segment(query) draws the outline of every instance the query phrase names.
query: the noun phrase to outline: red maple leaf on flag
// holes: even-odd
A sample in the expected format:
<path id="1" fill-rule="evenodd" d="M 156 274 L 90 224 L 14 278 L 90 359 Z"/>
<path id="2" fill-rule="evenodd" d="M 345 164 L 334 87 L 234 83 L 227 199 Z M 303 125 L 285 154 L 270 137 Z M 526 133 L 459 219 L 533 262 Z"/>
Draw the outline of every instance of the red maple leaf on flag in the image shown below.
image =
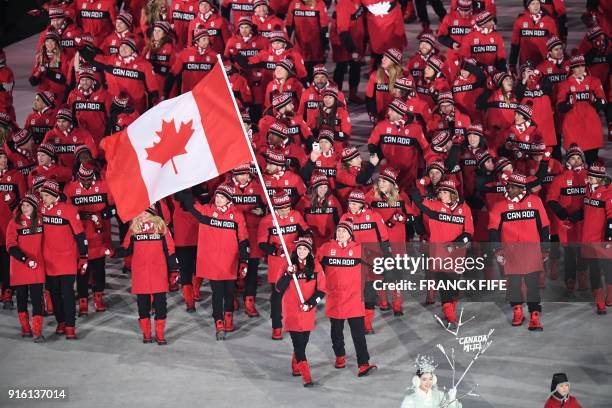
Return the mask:
<path id="1" fill-rule="evenodd" d="M 147 153 L 147 160 L 159 163 L 163 167 L 169 160 L 172 164 L 175 174 L 179 174 L 173 159 L 177 156 L 182 155 L 187 153 L 185 147 L 195 130 L 192 128 L 193 120 L 186 123 L 181 122 L 178 132 L 173 118 L 170 122 L 162 121 L 162 129 L 156 132 L 160 139 L 160 141 L 153 144 L 153 146 L 145 149 Z"/>

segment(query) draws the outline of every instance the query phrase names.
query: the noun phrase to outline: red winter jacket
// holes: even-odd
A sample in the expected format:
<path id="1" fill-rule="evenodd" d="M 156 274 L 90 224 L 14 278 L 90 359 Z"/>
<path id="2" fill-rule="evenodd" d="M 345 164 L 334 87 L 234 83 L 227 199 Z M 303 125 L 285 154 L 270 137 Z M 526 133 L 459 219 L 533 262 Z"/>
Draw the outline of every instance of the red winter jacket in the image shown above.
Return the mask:
<path id="1" fill-rule="evenodd" d="M 582 255 L 586 258 L 596 258 L 611 259 L 612 255 L 612 248 L 603 248 L 601 243 L 606 241 L 610 233 L 610 225 L 612 221 L 612 187 L 601 185 L 594 189 L 590 186 L 587 186 L 587 191 L 584 200 L 584 220 L 582 238 L 583 243 L 592 245 L 582 247 Z"/>
<path id="2" fill-rule="evenodd" d="M 264 107 L 269 108 L 272 104 L 272 100 L 274 95 L 278 93 L 287 93 L 292 95 L 294 106 L 298 104 L 300 100 L 303 90 L 303 86 L 299 80 L 294 77 L 289 77 L 282 85 L 278 79 L 273 79 L 267 83 L 266 88 L 264 102 Z"/>
<path id="3" fill-rule="evenodd" d="M 189 46 L 193 45 L 193 34 L 196 29 L 207 29 L 210 37 L 210 48 L 216 53 L 223 54 L 228 40 L 231 36 L 231 34 L 228 23 L 219 13 L 213 13 L 208 19 L 204 19 L 202 14 L 198 14 L 189 24 L 188 32 L 187 45 Z"/>
<path id="4" fill-rule="evenodd" d="M 326 308 L 325 313 L 327 317 L 337 319 L 346 319 L 356 317 L 363 317 L 365 313 L 365 306 L 363 296 L 364 279 L 361 268 L 361 245 L 351 240 L 345 245 L 341 245 L 335 240 L 331 240 L 320 247 L 317 253 L 317 259 L 321 264 L 325 272 L 326 284 Z"/>
<path id="5" fill-rule="evenodd" d="M 99 55 L 94 58 L 96 62 L 104 67 L 105 75 L 108 86 L 108 90 L 111 95 L 118 95 L 124 91 L 129 97 L 134 109 L 140 113 L 144 112 L 154 104 L 160 91 L 158 88 L 157 81 L 152 66 L 144 57 L 138 56 L 128 62 L 118 55 L 110 56 L 103 56 Z"/>
<path id="6" fill-rule="evenodd" d="M 62 27 L 58 30 L 50 26 L 43 30 L 40 35 L 36 52 L 40 52 L 45 40 L 47 34 L 50 30 L 56 32 L 60 37 L 60 43 L 63 52 L 67 55 L 68 59 L 72 59 L 77 51 L 77 44 L 75 40 L 83 35 L 82 30 L 74 24 L 70 23 L 71 20 L 65 19 Z"/>
<path id="7" fill-rule="evenodd" d="M 394 204 L 390 204 L 387 200 L 382 200 L 373 188 L 365 196 L 368 206 L 381 215 L 388 229 L 389 241 L 391 244 L 398 243 L 405 243 L 407 239 L 406 234 L 406 228 L 405 224 L 408 222 L 413 222 L 415 216 L 418 216 L 419 212 L 405 193 L 400 192 L 398 197 Z M 402 221 L 398 220 L 398 215 L 401 215 Z"/>
<path id="8" fill-rule="evenodd" d="M 70 204 L 63 202 L 58 202 L 48 207 L 44 205 L 41 210 L 44 237 L 43 242 L 43 251 L 45 262 L 46 272 L 48 276 L 76 275 L 77 271 L 77 260 L 80 258 L 87 258 L 88 254 L 87 242 L 85 238 L 85 234 L 76 208 Z"/>
<path id="9" fill-rule="evenodd" d="M 502 244 L 502 249 L 505 260 L 504 271 L 506 275 L 523 275 L 543 270 L 542 255 L 539 243 L 548 241 L 549 227 L 549 220 L 543 204 L 539 196 L 531 194 L 526 194 L 512 199 L 507 198 L 495 204 L 489 214 L 489 223 L 488 227 L 492 240 L 499 240 Z"/>
<path id="10" fill-rule="evenodd" d="M 143 223 L 143 232 L 137 233 L 131 230 L 126 235 L 122 246 L 124 250 L 119 252 L 123 256 L 131 255 L 132 259 L 131 263 L 132 283 L 131 293 L 136 295 L 143 294 L 149 294 L 164 293 L 168 292 L 169 287 L 168 278 L 168 272 L 178 270 L 178 262 L 175 255 L 175 246 L 170 232 L 168 230 L 164 235 L 153 231 L 153 224 Z"/>
<path id="11" fill-rule="evenodd" d="M 565 169 L 562 173 L 556 176 L 553 180 L 548 189 L 546 197 L 546 201 L 548 205 L 552 210 L 554 215 L 550 218 L 552 224 L 557 224 L 557 228 L 559 239 L 562 244 L 580 242 L 582 237 L 583 220 L 578 220 L 574 222 L 567 217 L 571 214 L 576 214 L 582 210 L 587 187 L 586 182 L 587 172 L 584 168 L 578 171 L 570 169 Z"/>
<path id="12" fill-rule="evenodd" d="M 520 66 L 529 60 L 535 67 L 546 58 L 547 52 L 546 42 L 552 36 L 558 36 L 556 21 L 548 15 L 542 13 L 537 23 L 529 11 L 520 14 L 516 20 L 514 20 L 511 43 L 513 50 L 509 63 L 514 66 L 517 62 L 516 57 Z"/>
<path id="13" fill-rule="evenodd" d="M 6 237 L 7 250 L 10 255 L 10 285 L 14 286 L 45 283 L 45 264 L 42 251 L 43 231 L 40 218 L 38 219 L 39 223 L 34 229 L 31 219 L 21 215 L 19 223 L 15 222 L 14 218 L 9 221 Z M 37 267 L 32 269 L 25 263 L 30 260 L 37 262 Z"/>
<path id="14" fill-rule="evenodd" d="M 74 166 L 76 159 L 74 152 L 76 147 L 80 145 L 86 145 L 90 150 L 93 157 L 97 157 L 98 153 L 97 143 L 94 140 L 91 134 L 83 128 L 72 128 L 69 132 L 65 133 L 56 127 L 48 132 L 43 140 L 43 143 L 48 143 L 55 146 L 55 152 L 58 158 L 58 163 L 70 169 Z"/>
<path id="15" fill-rule="evenodd" d="M 301 262 L 296 263 L 297 270 L 296 275 L 302 294 L 306 304 L 312 307 L 309 311 L 304 311 L 292 276 L 286 273 L 280 277 L 276 284 L 276 290 L 282 293 L 282 304 L 283 326 L 284 330 L 288 332 L 309 332 L 314 330 L 316 317 L 316 305 L 320 299 L 322 299 L 326 290 L 326 282 L 322 267 L 318 261 L 314 261 L 314 268 L 311 270 L 307 269 Z"/>
<path id="16" fill-rule="evenodd" d="M 258 227 L 267 209 L 264 192 L 259 181 L 254 176 L 247 185 L 241 186 L 235 179 L 231 178 L 228 180 L 234 185 L 235 193 L 233 196 L 233 201 L 235 208 L 243 212 L 248 232 L 249 246 L 250 249 L 249 258 L 260 258 L 264 255 L 261 251 L 258 245 Z M 261 215 L 257 215 L 252 211 L 258 209 L 262 211 Z"/>
<path id="17" fill-rule="evenodd" d="M 288 264 L 283 251 L 281 242 L 271 214 L 267 214 L 260 222 L 258 228 L 258 241 L 260 249 L 267 254 L 268 270 L 268 283 L 272 284 L 276 283 L 283 272 L 285 271 Z M 287 249 L 290 254 L 294 251 L 297 238 L 309 232 L 309 226 L 304 220 L 301 213 L 296 210 L 291 210 L 289 214 L 285 217 L 276 216 L 280 226 Z"/>
<path id="18" fill-rule="evenodd" d="M 112 0 L 77 0 L 76 5 L 76 20 L 77 24 L 84 32 L 92 35 L 94 39 L 95 45 L 99 45 L 114 30 L 114 26 L 117 14 L 116 1 Z"/>
<path id="19" fill-rule="evenodd" d="M 256 55 L 260 52 L 268 47 L 268 43 L 267 39 L 260 35 L 252 36 L 245 41 L 242 36 L 236 34 L 228 40 L 224 53 L 225 58 L 234 59 L 238 55 L 248 58 Z M 244 75 L 250 89 L 253 95 L 253 100 L 255 104 L 263 104 L 266 85 L 262 85 L 263 68 L 254 68 L 249 68 L 243 69 Z"/>
<path id="20" fill-rule="evenodd" d="M 550 396 L 546 402 L 544 408 L 582 408 L 582 407 L 575 397 L 570 395 L 566 400 L 562 401 L 558 399 L 554 396 Z"/>
<path id="21" fill-rule="evenodd" d="M 460 55 L 466 58 L 472 58 L 476 60 L 479 65 L 486 69 L 486 67 L 494 67 L 504 65 L 506 57 L 504 46 L 503 39 L 500 33 L 495 31 L 485 34 L 478 30 L 474 29 L 464 36 L 460 48 Z"/>
<path id="22" fill-rule="evenodd" d="M 286 25 L 293 30 L 294 40 L 297 51 L 301 53 L 305 61 L 310 62 L 324 62 L 326 46 L 322 40 L 322 34 L 327 33 L 328 19 L 326 5 L 323 0 L 315 0 L 314 6 L 307 5 L 301 0 L 295 0 L 290 4 L 286 19 Z M 323 40 L 327 42 L 327 38 L 324 35 Z"/>
<path id="23" fill-rule="evenodd" d="M 597 110 L 592 104 L 594 100 L 603 102 L 607 99 L 600 81 L 595 77 L 588 75 L 580 82 L 572 75 L 559 85 L 557 99 L 559 111 L 564 112 L 562 127 L 562 132 L 564 136 L 563 142 L 563 146 L 566 150 L 572 143 L 578 144 L 584 151 L 601 148 L 603 145 L 603 136 L 601 122 Z"/>
<path id="24" fill-rule="evenodd" d="M 387 112 L 387 108 L 394 98 L 389 89 L 389 78 L 385 72 L 382 84 L 378 82 L 377 71 L 373 71 L 370 75 L 368 83 L 365 92 L 366 99 L 368 99 L 372 102 L 365 104 L 369 114 L 375 116 L 380 120 L 384 119 Z"/>
<path id="25" fill-rule="evenodd" d="M 443 19 L 437 31 L 437 35 L 440 42 L 447 47 L 452 48 L 454 44 L 460 45 L 464 37 L 472 30 L 473 24 L 473 15 L 470 14 L 469 16 L 465 18 L 460 15 L 456 8 L 451 8 L 451 10 Z"/>
<path id="26" fill-rule="evenodd" d="M 149 49 L 145 55 L 146 60 L 151 64 L 157 81 L 158 88 L 161 93 L 164 89 L 166 80 L 171 69 L 175 62 L 177 53 L 173 43 L 167 42 L 157 49 Z M 174 90 L 170 94 L 171 97 L 177 96 Z"/>
<path id="27" fill-rule="evenodd" d="M 89 248 L 89 259 L 97 259 L 105 257 L 105 250 L 112 248 L 111 235 L 111 226 L 110 219 L 114 214 L 114 201 L 107 184 L 104 180 L 94 180 L 89 189 L 85 189 L 79 181 L 73 181 L 67 184 L 64 188 L 64 193 L 71 204 L 78 210 L 80 219 L 83 225 Z"/>
<path id="28" fill-rule="evenodd" d="M 263 19 L 254 15 L 252 17 L 252 22 L 256 25 L 257 33 L 266 39 L 270 36 L 272 32 L 282 31 L 285 32 L 285 25 L 283 20 L 282 20 L 274 14 L 270 13 L 271 14 Z M 266 46 L 267 49 L 267 43 Z"/>
<path id="29" fill-rule="evenodd" d="M 536 124 L 546 146 L 557 146 L 557 137 L 555 129 L 554 112 L 551 98 L 552 94 L 552 84 L 548 83 L 533 83 L 529 80 L 525 87 L 521 84 L 517 87 L 516 92 L 521 104 L 528 104 L 529 101 L 532 105 L 533 111 L 532 119 Z"/>
<path id="30" fill-rule="evenodd" d="M 276 191 L 285 190 L 289 195 L 291 197 L 292 203 L 296 203 L 306 192 L 306 188 L 301 178 L 295 173 L 289 170 L 285 170 L 274 175 L 264 174 L 263 177 L 266 189 L 269 195 L 273 196 Z"/>
<path id="31" fill-rule="evenodd" d="M 5 244 L 6 229 L 9 222 L 14 216 L 13 211 L 19 204 L 20 200 L 27 191 L 25 180 L 23 175 L 17 170 L 12 169 L 10 170 L 0 171 L 0 246 Z"/>
<path id="32" fill-rule="evenodd" d="M 208 46 L 201 55 L 197 46 L 191 46 L 181 51 L 178 55 L 170 71 L 172 75 L 180 78 L 180 85 L 179 94 L 191 91 L 212 69 L 217 62 L 217 52 Z"/>
<path id="33" fill-rule="evenodd" d="M 105 135 L 107 125 L 110 115 L 111 97 L 107 91 L 102 87 L 100 87 L 87 96 L 77 87 L 68 95 L 67 105 L 71 108 L 76 119 L 79 127 L 88 131 L 91 135 L 96 146 L 97 146 Z"/>
<path id="34" fill-rule="evenodd" d="M 248 69 L 258 69 L 258 79 L 263 90 L 265 90 L 269 82 L 274 79 L 274 73 L 277 63 L 285 59 L 290 59 L 294 64 L 295 73 L 297 78 L 301 80 L 305 78 L 307 74 L 303 57 L 294 48 L 287 48 L 279 55 L 274 52 L 270 47 L 261 51 L 248 59 Z"/>
<path id="35" fill-rule="evenodd" d="M 357 54 L 357 59 L 360 60 L 365 56 L 366 43 L 365 38 L 366 29 L 365 22 L 365 16 L 366 10 L 361 4 L 360 0 L 339 0 L 336 4 L 332 19 L 330 31 L 330 41 L 333 52 L 333 62 L 347 62 L 355 60 L 354 54 Z M 346 32 L 350 38 L 351 45 L 354 49 L 349 49 L 342 38 Z"/>
<path id="36" fill-rule="evenodd" d="M 32 169 L 28 176 L 27 182 L 27 186 L 31 188 L 33 184 L 33 180 L 35 176 L 40 175 L 45 177 L 45 179 L 54 180 L 61 184 L 69 182 L 72 178 L 72 172 L 70 168 L 53 163 L 53 164 L 47 167 L 39 165 Z"/>
<path id="37" fill-rule="evenodd" d="M 14 168 L 26 177 L 27 177 L 32 170 L 36 167 L 36 158 L 31 152 L 16 148 L 11 140 L 7 140 L 4 145 L 4 148 L 7 155 L 9 161 L 13 164 Z"/>
<path id="38" fill-rule="evenodd" d="M 505 96 L 502 90 L 498 89 L 491 94 L 486 103 L 485 107 L 485 134 L 489 147 L 495 149 L 503 143 L 507 135 L 505 130 L 514 123 L 514 115 L 515 111 L 518 106 L 518 101 L 513 95 Z"/>
<path id="39" fill-rule="evenodd" d="M 196 204 L 194 214 L 200 223 L 198 234 L 198 244 L 196 274 L 199 277 L 211 280 L 233 280 L 237 279 L 239 261 L 248 259 L 248 233 L 242 211 L 238 210 L 230 202 L 224 212 L 213 203 L 203 205 Z"/>
<path id="40" fill-rule="evenodd" d="M 44 58 L 45 62 L 41 64 L 40 61 L 40 54 L 36 54 L 36 62 L 32 69 L 30 80 L 30 84 L 37 87 L 37 92 L 49 91 L 54 94 L 56 101 L 60 103 L 65 100 L 66 92 L 68 84 L 68 77 L 70 69 L 69 58 L 64 54 L 60 55 L 59 63 L 56 64 L 48 62 L 46 58 Z"/>
<path id="41" fill-rule="evenodd" d="M 190 212 L 183 209 L 178 201 L 172 198 L 173 207 L 172 218 L 172 222 L 174 229 L 174 239 L 176 247 L 197 247 L 198 235 L 199 223 Z"/>
<path id="42" fill-rule="evenodd" d="M 303 90 L 299 101 L 299 105 L 297 110 L 297 114 L 302 117 L 304 121 L 309 122 L 312 115 L 319 110 L 319 105 L 323 98 L 322 94 L 324 90 L 336 85 L 332 82 L 329 82 L 322 90 L 313 85 Z M 337 105 L 342 105 L 346 106 L 346 101 L 343 92 L 338 92 L 338 101 Z"/>
<path id="43" fill-rule="evenodd" d="M 254 6 L 255 0 L 221 0 L 221 8 L 229 8 L 230 12 L 230 18 L 235 26 L 241 17 L 245 16 L 252 17 L 254 13 Z"/>
<path id="44" fill-rule="evenodd" d="M 104 54 L 108 56 L 118 54 L 121 41 L 125 38 L 131 38 L 135 40 L 136 46 L 138 50 L 142 50 L 144 44 L 140 37 L 129 31 L 122 33 L 117 33 L 115 29 L 100 45 L 99 48 Z"/>
<path id="45" fill-rule="evenodd" d="M 191 45 L 188 41 L 188 30 L 190 22 L 195 18 L 198 13 L 198 0 L 172 0 L 172 1 L 168 10 L 168 20 L 173 26 L 176 39 L 176 46 L 179 50 Z"/>
<path id="46" fill-rule="evenodd" d="M 41 144 L 47 133 L 49 131 L 55 126 L 55 114 L 58 112 L 52 108 L 45 108 L 43 111 L 39 112 L 34 111 L 28 115 L 23 126 L 23 127 L 31 132 L 35 144 Z"/>
<path id="47" fill-rule="evenodd" d="M 324 200 L 317 200 L 317 202 L 313 207 L 311 197 L 307 196 L 302 197 L 295 210 L 300 211 L 312 231 L 315 248 L 319 248 L 324 243 L 332 239 L 335 233 L 336 227 L 342 212 L 342 208 L 339 201 L 333 194 L 329 194 Z"/>

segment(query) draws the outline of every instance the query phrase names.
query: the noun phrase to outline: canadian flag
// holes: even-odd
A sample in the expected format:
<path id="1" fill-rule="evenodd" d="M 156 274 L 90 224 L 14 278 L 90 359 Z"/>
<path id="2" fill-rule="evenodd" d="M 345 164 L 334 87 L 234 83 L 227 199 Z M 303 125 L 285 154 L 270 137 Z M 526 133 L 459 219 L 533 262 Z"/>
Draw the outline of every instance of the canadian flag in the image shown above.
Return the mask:
<path id="1" fill-rule="evenodd" d="M 109 186 L 114 197 L 119 215 L 125 221 L 132 219 L 153 203 L 171 194 L 213 178 L 243 163 L 250 162 L 252 158 L 243 129 L 240 115 L 222 65 L 219 61 L 204 79 L 189 92 L 163 102 L 150 109 L 124 130 L 104 139 L 101 143 L 108 164 L 106 175 Z"/>

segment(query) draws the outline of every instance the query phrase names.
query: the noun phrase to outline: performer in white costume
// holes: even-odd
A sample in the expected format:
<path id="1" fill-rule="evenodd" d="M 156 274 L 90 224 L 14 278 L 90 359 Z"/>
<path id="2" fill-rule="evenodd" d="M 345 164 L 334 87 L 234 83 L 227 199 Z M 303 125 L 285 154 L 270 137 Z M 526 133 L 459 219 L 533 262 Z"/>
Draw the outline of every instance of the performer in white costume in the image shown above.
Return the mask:
<path id="1" fill-rule="evenodd" d="M 456 400 L 456 396 L 457 392 L 456 388 L 451 388 L 446 394 L 437 388 L 437 378 L 434 372 L 436 367 L 433 363 L 433 359 L 426 356 L 418 356 L 415 363 L 417 369 L 416 374 L 412 379 L 412 391 L 402 400 L 401 408 L 462 408 L 462 404 Z"/>

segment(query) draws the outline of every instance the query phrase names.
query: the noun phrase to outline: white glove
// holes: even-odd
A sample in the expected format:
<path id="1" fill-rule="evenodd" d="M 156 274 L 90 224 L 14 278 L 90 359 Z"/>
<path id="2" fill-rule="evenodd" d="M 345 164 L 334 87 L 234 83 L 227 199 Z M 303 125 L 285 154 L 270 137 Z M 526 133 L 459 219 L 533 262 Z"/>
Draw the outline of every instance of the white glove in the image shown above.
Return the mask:
<path id="1" fill-rule="evenodd" d="M 30 269 L 34 269 L 38 266 L 37 265 L 36 261 L 32 260 L 29 260 L 27 263 L 27 264 Z"/>
<path id="2" fill-rule="evenodd" d="M 310 311 L 311 307 L 309 305 L 305 304 L 301 304 L 301 310 L 305 312 L 306 312 Z"/>
<path id="3" fill-rule="evenodd" d="M 457 390 L 454 386 L 453 388 L 449 389 L 448 394 L 448 401 L 451 402 L 456 400 Z"/>

